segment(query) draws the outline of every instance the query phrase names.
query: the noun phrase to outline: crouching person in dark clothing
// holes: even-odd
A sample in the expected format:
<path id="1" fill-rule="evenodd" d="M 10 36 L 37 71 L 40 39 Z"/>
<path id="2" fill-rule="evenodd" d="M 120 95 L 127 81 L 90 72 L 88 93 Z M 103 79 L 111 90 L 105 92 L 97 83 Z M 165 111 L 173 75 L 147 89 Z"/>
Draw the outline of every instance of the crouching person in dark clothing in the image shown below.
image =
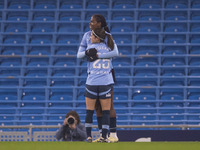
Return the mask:
<path id="1" fill-rule="evenodd" d="M 63 124 L 61 128 L 57 131 L 56 136 L 56 137 L 58 140 L 62 139 L 64 141 L 83 141 L 87 138 L 85 126 L 84 125 L 80 123 L 80 118 L 76 111 L 71 111 L 67 113 Z"/>

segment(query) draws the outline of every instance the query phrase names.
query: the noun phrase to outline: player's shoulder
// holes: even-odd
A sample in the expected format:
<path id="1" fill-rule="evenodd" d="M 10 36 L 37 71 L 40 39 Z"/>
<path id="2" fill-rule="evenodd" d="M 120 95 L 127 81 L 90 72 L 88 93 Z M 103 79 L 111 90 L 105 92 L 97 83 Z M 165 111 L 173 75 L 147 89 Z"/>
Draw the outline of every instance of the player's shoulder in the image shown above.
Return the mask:
<path id="1" fill-rule="evenodd" d="M 84 35 L 86 36 L 90 36 L 91 35 L 91 31 L 87 31 L 89 32 L 85 32 Z"/>

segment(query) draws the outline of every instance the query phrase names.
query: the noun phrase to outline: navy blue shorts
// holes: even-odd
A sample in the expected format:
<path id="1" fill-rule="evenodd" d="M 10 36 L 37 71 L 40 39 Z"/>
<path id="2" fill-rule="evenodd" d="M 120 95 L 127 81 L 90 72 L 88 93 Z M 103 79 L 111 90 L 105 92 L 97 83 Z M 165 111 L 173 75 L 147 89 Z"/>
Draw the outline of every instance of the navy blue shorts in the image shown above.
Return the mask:
<path id="1" fill-rule="evenodd" d="M 93 99 L 99 99 L 97 98 L 102 99 L 106 99 L 111 98 L 112 95 L 111 94 L 112 85 L 100 85 L 98 86 L 86 85 L 85 93 L 85 97 L 87 97 Z"/>

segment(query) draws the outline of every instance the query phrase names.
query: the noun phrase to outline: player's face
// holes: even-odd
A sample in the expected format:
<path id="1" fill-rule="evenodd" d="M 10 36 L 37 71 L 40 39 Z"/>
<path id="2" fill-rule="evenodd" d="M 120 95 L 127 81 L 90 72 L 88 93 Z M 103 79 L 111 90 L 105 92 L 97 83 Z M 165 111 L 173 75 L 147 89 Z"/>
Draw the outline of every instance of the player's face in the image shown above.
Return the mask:
<path id="1" fill-rule="evenodd" d="M 92 16 L 89 24 L 90 30 L 94 30 L 94 29 L 102 27 L 101 26 L 101 22 L 97 22 L 95 18 Z"/>
<path id="2" fill-rule="evenodd" d="M 95 37 L 91 32 L 90 40 L 91 38 L 91 43 L 99 43 L 100 42 L 99 38 Z"/>

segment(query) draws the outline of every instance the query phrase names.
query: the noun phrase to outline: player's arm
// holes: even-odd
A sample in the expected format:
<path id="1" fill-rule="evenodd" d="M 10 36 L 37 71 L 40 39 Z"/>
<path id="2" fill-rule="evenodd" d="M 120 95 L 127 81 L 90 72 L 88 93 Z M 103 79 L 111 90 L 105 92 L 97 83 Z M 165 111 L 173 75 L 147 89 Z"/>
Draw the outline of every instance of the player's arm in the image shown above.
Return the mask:
<path id="1" fill-rule="evenodd" d="M 111 51 L 107 53 L 102 54 L 98 54 L 98 58 L 102 59 L 115 57 L 119 55 L 119 53 L 118 48 L 116 44 L 114 44 L 114 49 Z"/>
<path id="2" fill-rule="evenodd" d="M 87 46 L 86 38 L 87 34 L 88 33 L 85 33 L 80 44 L 77 55 L 77 58 L 84 58 L 86 56 L 85 53 Z"/>

